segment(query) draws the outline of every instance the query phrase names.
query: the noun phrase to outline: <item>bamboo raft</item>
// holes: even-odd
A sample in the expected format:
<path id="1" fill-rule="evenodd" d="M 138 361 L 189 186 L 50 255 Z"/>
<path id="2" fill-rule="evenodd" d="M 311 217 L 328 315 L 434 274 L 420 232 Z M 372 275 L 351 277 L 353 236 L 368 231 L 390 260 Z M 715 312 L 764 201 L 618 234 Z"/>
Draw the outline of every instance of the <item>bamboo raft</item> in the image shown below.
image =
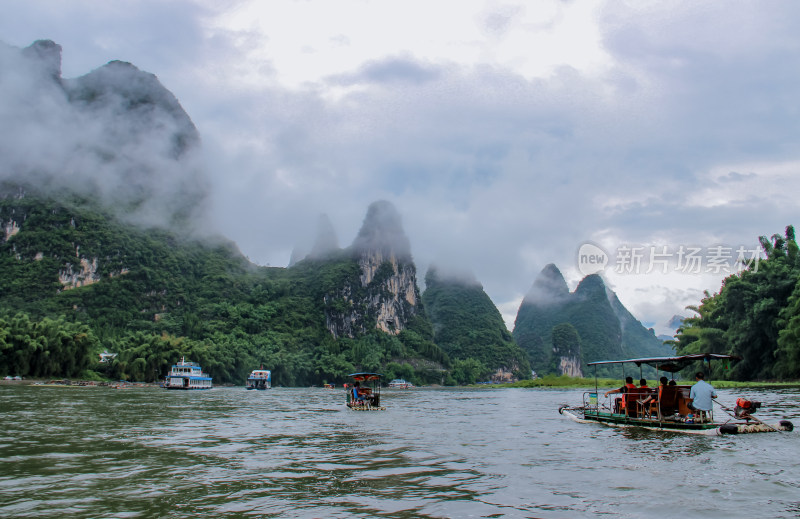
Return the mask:
<path id="1" fill-rule="evenodd" d="M 347 405 L 351 410 L 358 411 L 385 411 L 387 407 L 383 406 L 360 405 Z"/>

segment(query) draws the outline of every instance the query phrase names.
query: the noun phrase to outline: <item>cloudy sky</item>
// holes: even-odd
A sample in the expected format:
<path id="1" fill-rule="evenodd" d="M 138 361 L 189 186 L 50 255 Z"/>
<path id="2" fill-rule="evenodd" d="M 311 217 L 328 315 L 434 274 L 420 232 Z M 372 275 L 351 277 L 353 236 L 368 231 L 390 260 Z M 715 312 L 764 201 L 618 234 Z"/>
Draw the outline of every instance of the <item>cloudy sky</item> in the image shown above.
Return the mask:
<path id="1" fill-rule="evenodd" d="M 293 248 L 312 239 L 319 213 L 327 213 L 343 246 L 352 242 L 370 203 L 381 198 L 393 202 L 401 213 L 421 278 L 430 263 L 474 272 L 511 327 L 521 299 L 546 263 L 558 264 L 572 289 L 593 264 L 579 263 L 578 248 L 590 241 L 606 257 L 605 278 L 635 315 L 661 332 L 669 317 L 698 302 L 703 290 L 717 291 L 738 253 L 751 256 L 759 235 L 774 235 L 796 221 L 800 188 L 800 38 L 797 33 L 798 2 L 494 1 L 294 1 L 4 0 L 0 41 L 22 48 L 39 39 L 52 39 L 63 47 L 62 76 L 76 78 L 116 58 L 155 74 L 177 97 L 200 131 L 211 185 L 214 224 L 256 263 L 285 266 Z"/>

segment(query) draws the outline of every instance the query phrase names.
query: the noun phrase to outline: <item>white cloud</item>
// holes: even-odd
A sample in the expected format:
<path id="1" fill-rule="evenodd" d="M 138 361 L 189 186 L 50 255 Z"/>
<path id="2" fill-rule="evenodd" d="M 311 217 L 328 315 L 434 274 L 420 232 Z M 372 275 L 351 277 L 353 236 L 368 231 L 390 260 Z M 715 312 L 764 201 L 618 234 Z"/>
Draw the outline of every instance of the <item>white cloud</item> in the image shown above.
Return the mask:
<path id="1" fill-rule="evenodd" d="M 207 31 L 237 34 L 260 34 L 265 36 L 261 45 L 253 46 L 244 43 L 238 47 L 249 61 L 268 60 L 274 64 L 279 81 L 286 87 L 295 87 L 349 70 L 357 69 L 364 63 L 399 54 L 408 54 L 420 60 L 435 62 L 451 62 L 466 66 L 476 66 L 488 63 L 511 69 L 526 77 L 546 76 L 556 67 L 566 65 L 581 70 L 600 68 L 609 60 L 602 48 L 596 18 L 601 2 L 568 3 L 555 1 L 509 4 L 479 0 L 467 0 L 457 3 L 414 0 L 403 2 L 374 2 L 360 1 L 338 2 L 313 1 L 282 3 L 268 3 L 250 0 L 209 21 Z"/>
<path id="2" fill-rule="evenodd" d="M 797 216 L 795 168 L 799 165 L 800 49 L 793 25 L 800 7 L 792 2 L 742 2 L 734 10 L 728 3 L 594 2 L 270 2 L 241 1 L 229 8 L 210 1 L 101 3 L 92 1 L 64 4 L 11 0 L 0 23 L 0 39 L 21 47 L 42 36 L 63 44 L 65 77 L 81 75 L 113 58 L 125 59 L 154 74 L 177 96 L 200 130 L 214 187 L 215 222 L 255 261 L 285 266 L 293 247 L 313 234 L 318 213 L 328 213 L 342 245 L 352 242 L 370 202 L 388 198 L 399 208 L 422 276 L 427 263 L 447 261 L 472 271 L 507 318 L 544 264 L 556 262 L 575 288 L 575 250 L 588 239 L 610 249 L 623 244 L 755 244 L 759 235 L 779 232 Z M 656 323 L 704 289 L 718 290 L 719 278 L 646 276 L 619 280 L 609 275 L 622 301 L 645 321 Z"/>

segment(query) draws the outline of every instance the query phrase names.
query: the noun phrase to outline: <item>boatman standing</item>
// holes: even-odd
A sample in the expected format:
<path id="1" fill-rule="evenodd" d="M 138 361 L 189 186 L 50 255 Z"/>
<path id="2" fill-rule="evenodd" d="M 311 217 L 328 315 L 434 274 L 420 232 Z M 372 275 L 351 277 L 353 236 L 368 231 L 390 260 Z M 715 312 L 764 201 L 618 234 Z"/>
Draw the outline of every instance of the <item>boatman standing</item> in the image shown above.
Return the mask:
<path id="1" fill-rule="evenodd" d="M 690 394 L 691 402 L 687 404 L 690 409 L 697 412 L 698 418 L 702 418 L 702 416 L 711 411 L 713 406 L 712 398 L 716 398 L 717 394 L 713 387 L 708 383 L 704 381 L 704 372 L 696 372 L 696 384 L 691 387 Z"/>

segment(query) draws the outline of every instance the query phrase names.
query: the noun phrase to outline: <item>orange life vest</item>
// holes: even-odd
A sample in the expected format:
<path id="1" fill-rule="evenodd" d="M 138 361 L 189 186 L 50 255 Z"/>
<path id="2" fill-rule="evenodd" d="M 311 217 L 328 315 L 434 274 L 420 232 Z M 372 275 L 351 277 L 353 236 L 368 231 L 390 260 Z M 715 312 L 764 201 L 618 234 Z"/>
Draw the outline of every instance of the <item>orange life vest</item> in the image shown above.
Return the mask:
<path id="1" fill-rule="evenodd" d="M 626 394 L 628 393 L 622 393 L 621 401 L 621 405 L 623 409 L 626 407 Z M 626 383 L 624 387 L 627 389 L 636 389 L 636 386 L 633 384 L 628 384 Z"/>

